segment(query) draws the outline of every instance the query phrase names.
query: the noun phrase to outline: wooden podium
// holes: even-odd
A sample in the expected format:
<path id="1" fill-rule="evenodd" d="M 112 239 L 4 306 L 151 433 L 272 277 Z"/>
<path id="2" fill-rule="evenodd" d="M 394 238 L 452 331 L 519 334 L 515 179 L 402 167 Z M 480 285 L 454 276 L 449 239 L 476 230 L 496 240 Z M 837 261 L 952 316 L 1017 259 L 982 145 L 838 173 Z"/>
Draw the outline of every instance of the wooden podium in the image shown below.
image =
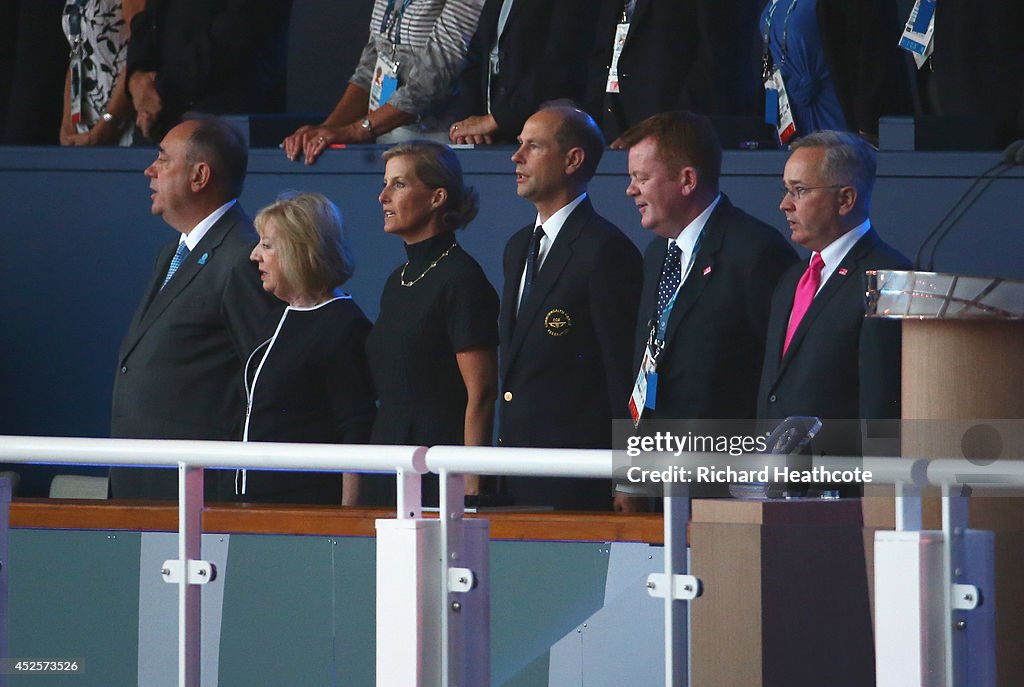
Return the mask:
<path id="1" fill-rule="evenodd" d="M 868 316 L 902 319 L 902 455 L 909 458 L 967 458 L 998 481 L 998 460 L 1024 460 L 1024 281 L 919 272 L 878 271 L 868 275 Z M 1024 574 L 1024 492 L 975 488 L 968 502 L 970 528 L 995 531 L 996 660 L 999 685 L 1024 685 Z M 941 529 L 941 502 L 937 492 L 924 498 L 923 529 Z M 865 507 L 872 510 L 881 499 L 868 499 Z M 891 530 L 893 522 L 874 522 Z"/>
<path id="2" fill-rule="evenodd" d="M 693 502 L 690 536 L 691 571 L 703 580 L 703 595 L 692 603 L 691 668 L 693 687 L 861 687 L 874 684 L 874 652 L 860 499 L 742 501 L 726 499 L 698 499 Z"/>
<path id="3" fill-rule="evenodd" d="M 694 500 L 690 534 L 692 572 L 704 581 L 704 595 L 692 603 L 691 667 L 693 687 L 801 687 L 874 685 L 875 677 L 871 604 L 873 530 L 896 528 L 892 487 L 868 486 L 863 499 L 835 501 L 766 501 Z M 998 459 L 1024 459 L 1024 283 L 940 274 L 889 271 L 869 274 L 868 316 L 903 319 L 902 406 L 902 456 L 917 458 L 969 458 L 998 472 Z M 970 528 L 996 531 L 995 590 L 981 590 L 996 607 L 996 651 L 999 686 L 1024 685 L 1024 499 L 1001 490 L 997 496 L 976 489 L 969 500 Z M 937 491 L 925 500 L 923 528 L 942 529 Z"/>

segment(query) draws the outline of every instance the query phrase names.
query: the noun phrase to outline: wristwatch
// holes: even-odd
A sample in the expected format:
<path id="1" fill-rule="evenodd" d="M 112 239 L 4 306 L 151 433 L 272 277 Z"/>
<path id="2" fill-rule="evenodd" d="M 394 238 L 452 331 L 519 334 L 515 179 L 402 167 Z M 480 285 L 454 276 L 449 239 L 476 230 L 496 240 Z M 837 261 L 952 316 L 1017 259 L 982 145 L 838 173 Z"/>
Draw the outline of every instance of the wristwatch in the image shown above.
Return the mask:
<path id="1" fill-rule="evenodd" d="M 114 115 L 108 111 L 105 111 L 101 116 L 102 121 L 117 127 L 121 126 L 122 121 Z"/>
<path id="2" fill-rule="evenodd" d="M 367 132 L 373 138 L 373 129 L 372 122 L 368 118 L 364 118 L 360 123 L 361 128 Z"/>

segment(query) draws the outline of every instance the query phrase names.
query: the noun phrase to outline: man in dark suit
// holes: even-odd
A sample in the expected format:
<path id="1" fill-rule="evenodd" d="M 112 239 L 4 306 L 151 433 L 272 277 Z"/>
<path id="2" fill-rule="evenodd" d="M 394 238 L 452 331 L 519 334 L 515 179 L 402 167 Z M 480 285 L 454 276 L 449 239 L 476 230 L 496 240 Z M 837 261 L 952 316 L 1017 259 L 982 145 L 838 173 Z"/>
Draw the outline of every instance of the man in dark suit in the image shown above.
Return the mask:
<path id="1" fill-rule="evenodd" d="M 242 136 L 219 118 L 205 115 L 176 126 L 162 140 L 157 159 L 145 170 L 152 190 L 152 211 L 182 235 L 160 251 L 152 279 L 119 350 L 113 393 L 111 437 L 230 440 L 239 439 L 244 404 L 242 370 L 249 353 L 269 336 L 283 305 L 262 289 L 258 269 L 248 258 L 257 238 L 250 222 L 235 200 L 242 190 L 248 155 Z M 122 468 L 111 470 L 111 491 L 114 498 L 175 498 L 178 488 L 174 470 Z M 212 473 L 206 488 L 210 498 L 221 493 L 211 487 Z"/>
<path id="2" fill-rule="evenodd" d="M 974 143 L 957 145 L 959 149 L 1002 148 L 1024 135 L 1024 43 L 1019 39 L 1024 31 L 1024 3 L 1014 0 L 991 0 L 982 4 L 965 0 L 943 0 L 942 9 L 934 14 L 935 50 L 924 68 L 916 70 L 919 113 L 952 118 L 952 125 L 943 129 Z M 904 20 L 911 11 L 905 7 L 899 18 Z"/>
<path id="3" fill-rule="evenodd" d="M 719 189 L 722 150 L 708 118 L 685 111 L 656 114 L 625 133 L 622 139 L 629 148 L 630 183 L 627 192 L 637 205 L 643 226 L 656 234 L 644 254 L 644 280 L 635 339 L 634 378 L 650 357 L 643 379 L 657 380 L 654 390 L 631 404 L 646 419 L 746 419 L 754 417 L 771 293 L 783 272 L 797 259 L 795 253 L 778 231 L 735 207 Z"/>
<path id="4" fill-rule="evenodd" d="M 910 261 L 880 239 L 869 218 L 877 162 L 874 150 L 862 138 L 846 132 L 821 131 L 798 140 L 784 171 L 785 192 L 780 206 L 790 226 L 793 241 L 812 251 L 810 262 L 796 263 L 781 279 L 772 300 L 765 357 L 758 398 L 758 418 L 779 419 L 795 415 L 852 420 L 859 418 L 879 419 L 900 418 L 900 329 L 899 322 L 865 318 L 865 271 L 872 269 L 910 269 Z M 836 436 L 829 453 L 853 453 L 859 449 L 859 437 Z M 825 439 L 830 427 L 826 421 L 818 438 Z"/>
<path id="5" fill-rule="evenodd" d="M 620 147 L 618 137 L 628 128 L 659 112 L 686 109 L 708 115 L 759 116 L 763 107 L 760 60 L 761 44 L 758 26 L 761 3 L 756 0 L 736 0 L 730 3 L 713 0 L 601 0 L 594 42 L 589 61 L 586 109 L 595 117 L 613 147 Z M 615 60 L 617 42 L 621 47 L 613 86 L 609 85 L 609 72 Z"/>
<path id="6" fill-rule="evenodd" d="M 641 258 L 634 244 L 617 228 L 595 212 L 586 193 L 602 154 L 605 140 L 590 116 L 568 105 L 544 108 L 528 119 L 519 137 L 520 145 L 514 155 L 518 195 L 531 201 L 537 209 L 537 221 L 511 236 L 504 253 L 504 287 L 500 320 L 500 372 L 503 394 L 500 403 L 500 445 L 526 447 L 611 448 L 612 418 L 620 415 L 629 393 L 631 340 L 641 279 Z M 517 503 L 565 508 L 610 509 L 611 485 L 606 481 L 524 478 L 508 480 Z"/>
<path id="7" fill-rule="evenodd" d="M 150 140 L 159 140 L 188 111 L 223 114 L 284 111 L 288 29 L 292 0 L 234 0 L 215 2 L 208 0 L 147 0 L 146 5 L 132 20 L 126 67 L 127 86 L 137 114 L 137 127 Z"/>
<path id="8" fill-rule="evenodd" d="M 587 62 L 593 42 L 598 5 L 592 0 L 489 0 L 484 5 L 477 30 L 469 46 L 466 66 L 459 79 L 459 96 L 455 110 L 457 121 L 451 127 L 450 138 L 453 143 L 468 144 L 513 143 L 525 122 L 544 102 L 558 98 L 582 100 L 585 96 Z"/>

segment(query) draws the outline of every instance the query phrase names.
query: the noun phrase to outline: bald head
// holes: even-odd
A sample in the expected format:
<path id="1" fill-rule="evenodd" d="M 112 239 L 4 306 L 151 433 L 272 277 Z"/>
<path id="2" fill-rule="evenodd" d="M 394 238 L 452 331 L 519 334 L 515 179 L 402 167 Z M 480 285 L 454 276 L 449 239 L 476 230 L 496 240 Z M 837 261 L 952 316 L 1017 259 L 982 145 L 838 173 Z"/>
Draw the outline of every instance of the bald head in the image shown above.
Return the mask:
<path id="1" fill-rule="evenodd" d="M 219 207 L 241 193 L 247 161 L 247 152 L 242 137 L 219 117 L 204 116 L 193 120 L 188 120 L 172 128 L 161 141 L 157 158 L 144 172 L 150 181 L 153 214 L 160 215 L 169 225 L 186 234 L 203 219 Z"/>

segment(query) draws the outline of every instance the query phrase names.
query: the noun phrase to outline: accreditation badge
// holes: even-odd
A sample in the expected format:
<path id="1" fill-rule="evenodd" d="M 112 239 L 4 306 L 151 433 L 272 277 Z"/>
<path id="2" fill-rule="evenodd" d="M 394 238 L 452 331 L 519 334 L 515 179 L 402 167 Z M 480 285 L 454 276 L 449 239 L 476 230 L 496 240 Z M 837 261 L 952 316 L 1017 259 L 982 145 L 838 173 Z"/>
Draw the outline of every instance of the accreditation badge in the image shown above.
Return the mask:
<path id="1" fill-rule="evenodd" d="M 911 53 L 919 70 L 926 63 L 934 49 L 934 23 L 936 0 L 916 0 L 900 39 L 899 46 Z"/>
<path id="2" fill-rule="evenodd" d="M 377 61 L 370 86 L 369 111 L 373 111 L 386 104 L 397 88 L 398 84 L 398 62 L 379 55 Z"/>
<path id="3" fill-rule="evenodd" d="M 629 408 L 634 427 L 638 426 L 640 419 L 645 408 L 653 409 L 657 392 L 656 359 L 649 345 L 645 347 L 645 352 L 629 402 Z"/>
<path id="4" fill-rule="evenodd" d="M 764 82 L 765 96 L 764 121 L 774 127 L 778 126 L 779 104 L 779 100 L 778 91 L 775 85 L 773 76 L 769 75 Z"/>
<path id="5" fill-rule="evenodd" d="M 613 46 L 612 60 L 609 69 L 606 85 L 606 93 L 620 93 L 618 70 L 618 64 L 629 30 L 630 22 L 622 22 L 617 25 Z"/>
<path id="6" fill-rule="evenodd" d="M 797 133 L 789 99 L 780 69 L 776 67 L 773 71 L 771 80 L 773 84 L 777 99 L 777 107 L 778 115 L 775 123 L 781 144 L 786 144 Z"/>

